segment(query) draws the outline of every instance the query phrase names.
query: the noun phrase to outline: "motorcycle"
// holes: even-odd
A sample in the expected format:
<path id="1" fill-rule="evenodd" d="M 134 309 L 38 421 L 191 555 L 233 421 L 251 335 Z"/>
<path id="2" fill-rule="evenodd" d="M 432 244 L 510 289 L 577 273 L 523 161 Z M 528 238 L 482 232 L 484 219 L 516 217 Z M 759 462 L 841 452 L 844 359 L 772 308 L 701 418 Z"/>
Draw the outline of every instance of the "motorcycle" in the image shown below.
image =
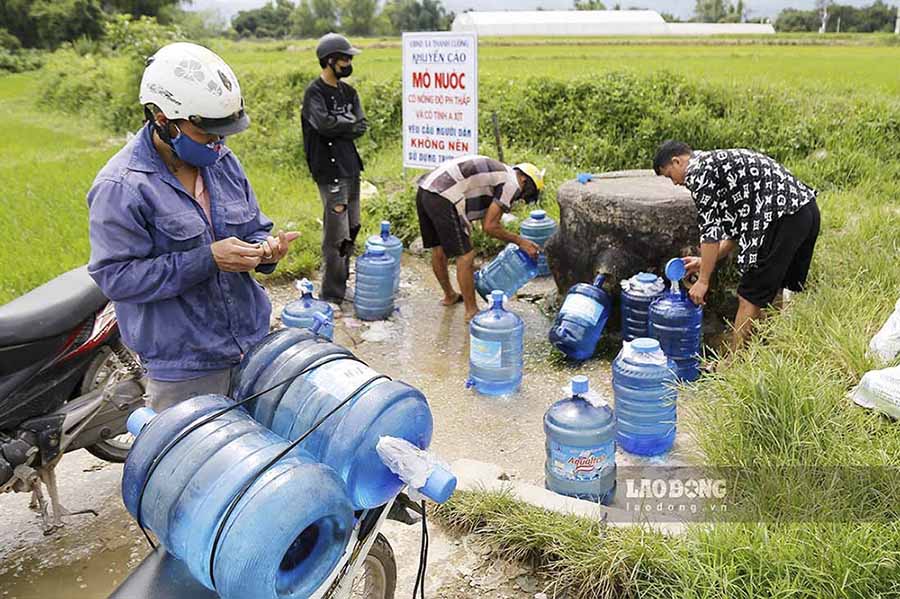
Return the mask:
<path id="1" fill-rule="evenodd" d="M 64 454 L 82 448 L 101 459 L 118 464 L 125 461 L 133 439 L 126 431 L 126 421 L 131 412 L 142 406 L 145 387 L 142 367 L 121 341 L 113 305 L 104 296 L 87 272 L 84 266 L 70 271 L 0 307 L 0 492 L 31 492 L 31 507 L 41 513 L 44 534 L 50 534 L 62 525 L 62 517 L 89 513 L 97 515 L 93 510 L 69 511 L 60 502 L 55 472 Z M 47 487 L 49 506 L 42 487 Z"/>
<path id="2" fill-rule="evenodd" d="M 379 532 L 387 518 L 409 525 L 422 522 L 423 542 L 419 574 L 415 586 L 424 585 L 425 568 L 423 564 L 427 557 L 428 537 L 424 506 L 413 501 L 404 493 L 380 507 L 362 511 L 359 515 L 350 541 L 339 564 L 310 599 L 394 599 L 397 582 L 397 566 L 392 549 L 386 537 Z M 108 599 L 133 599 L 137 597 L 164 597 L 168 599 L 220 599 L 218 594 L 197 582 L 183 563 L 166 552 L 165 548 L 159 546 L 149 554 L 119 587 L 110 595 Z"/>

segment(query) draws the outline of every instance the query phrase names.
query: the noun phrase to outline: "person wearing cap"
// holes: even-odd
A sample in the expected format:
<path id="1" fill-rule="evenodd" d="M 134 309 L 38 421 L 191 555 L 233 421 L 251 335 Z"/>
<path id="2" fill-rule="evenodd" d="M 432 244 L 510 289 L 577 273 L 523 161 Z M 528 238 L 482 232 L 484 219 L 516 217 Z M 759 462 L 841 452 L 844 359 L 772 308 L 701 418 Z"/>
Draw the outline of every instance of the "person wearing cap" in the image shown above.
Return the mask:
<path id="1" fill-rule="evenodd" d="M 347 296 L 346 284 L 356 237 L 360 229 L 360 174 L 364 166 L 353 141 L 366 132 L 368 125 L 357 91 L 343 80 L 352 73 L 352 58 L 360 53 L 345 36 L 330 32 L 319 40 L 316 52 L 322 70 L 319 76 L 306 87 L 302 109 L 302 129 L 306 159 L 312 176 L 316 182 L 323 204 L 323 230 L 322 249 L 324 273 L 321 288 L 321 298 L 340 304 Z"/>
<path id="2" fill-rule="evenodd" d="M 227 64 L 209 49 L 190 43 L 173 43 L 162 48 L 147 61 L 138 97 L 145 110 L 146 124 L 98 173 L 88 194 L 91 255 L 87 270 L 107 297 L 113 301 L 123 342 L 138 355 L 148 374 L 148 404 L 158 411 L 201 393 L 228 393 L 231 368 L 268 332 L 271 308 L 267 295 L 251 273 L 272 273 L 298 232 L 271 234 L 272 223 L 262 212 L 241 164 L 225 144 L 225 137 L 243 132 L 249 125 L 238 80 Z"/>
<path id="3" fill-rule="evenodd" d="M 537 244 L 505 229 L 501 222 L 502 213 L 509 211 L 514 201 L 522 197 L 528 204 L 536 202 L 544 186 L 544 171 L 527 162 L 511 166 L 484 156 L 468 155 L 447 161 L 420 179 L 416 199 L 420 231 L 424 247 L 432 249 L 431 259 L 433 271 L 444 293 L 441 303 L 448 306 L 464 301 L 466 320 L 471 319 L 478 311 L 475 294 L 473 266 L 475 253 L 471 241 L 472 222 L 483 219 L 483 230 L 492 237 L 508 243 L 514 243 L 535 259 L 541 250 Z M 455 291 L 449 278 L 448 263 L 450 258 L 456 258 L 457 278 L 461 293 Z"/>
<path id="4" fill-rule="evenodd" d="M 801 291 L 805 285 L 820 227 L 820 215 L 816 200 L 817 192 L 796 178 L 784 167 L 768 156 L 746 149 L 695 151 L 687 144 L 677 141 L 667 141 L 659 146 L 653 164 L 655 172 L 690 190 L 698 213 L 701 255 L 683 258 L 688 273 L 698 273 L 698 279 L 689 292 L 692 300 L 699 305 L 705 304 L 709 283 L 717 262 L 738 250 L 737 265 L 742 277 L 737 290 L 739 305 L 735 319 L 732 349 L 737 350 L 746 342 L 754 322 L 762 316 L 762 309 L 770 305 L 783 290 Z"/>

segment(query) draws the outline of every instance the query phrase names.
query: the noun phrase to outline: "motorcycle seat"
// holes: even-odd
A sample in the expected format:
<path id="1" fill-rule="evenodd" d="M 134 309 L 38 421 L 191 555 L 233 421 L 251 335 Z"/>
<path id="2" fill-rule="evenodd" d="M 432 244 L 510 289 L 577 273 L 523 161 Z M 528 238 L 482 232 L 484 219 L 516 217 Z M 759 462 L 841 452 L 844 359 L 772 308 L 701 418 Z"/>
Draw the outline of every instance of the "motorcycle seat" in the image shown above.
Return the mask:
<path id="1" fill-rule="evenodd" d="M 192 577 L 186 565 L 166 552 L 161 546 L 149 554 L 121 585 L 110 595 L 109 599 L 148 599 L 152 598 L 179 599 L 218 599 L 219 595 L 203 586 Z"/>
<path id="2" fill-rule="evenodd" d="M 72 329 L 105 304 L 107 300 L 83 266 L 67 272 L 0 307 L 0 347 L 22 344 L 62 334 Z"/>

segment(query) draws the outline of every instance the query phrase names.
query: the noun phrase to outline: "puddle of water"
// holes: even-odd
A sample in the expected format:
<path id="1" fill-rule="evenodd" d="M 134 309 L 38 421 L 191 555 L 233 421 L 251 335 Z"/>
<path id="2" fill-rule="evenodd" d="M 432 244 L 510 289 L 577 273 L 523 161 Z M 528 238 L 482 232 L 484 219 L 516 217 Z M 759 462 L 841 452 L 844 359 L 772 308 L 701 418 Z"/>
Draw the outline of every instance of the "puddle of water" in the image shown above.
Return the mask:
<path id="1" fill-rule="evenodd" d="M 545 458 L 543 416 L 549 406 L 564 396 L 563 389 L 576 374 L 588 375 L 592 388 L 613 403 L 610 360 L 598 357 L 579 364 L 564 362 L 546 338 L 552 321 L 541 312 L 541 302 L 512 299 L 507 306 L 525 321 L 525 356 L 524 379 L 521 389 L 510 397 L 483 397 L 463 385 L 468 375 L 469 335 L 462 304 L 446 308 L 439 304 L 441 293 L 427 261 L 405 254 L 402 275 L 402 295 L 395 313 L 388 323 L 369 324 L 352 319 L 352 306 L 344 305 L 348 312 L 338 319 L 335 329 L 336 342 L 348 347 L 375 369 L 419 388 L 427 397 L 434 416 L 435 427 L 432 449 L 448 462 L 464 457 L 499 464 L 513 478 L 543 486 Z M 690 445 L 684 435 L 679 435 L 674 450 L 662 458 L 645 459 L 618 452 L 618 465 L 652 465 L 685 463 Z M 542 296 L 555 288 L 551 278 L 534 279 L 521 290 L 521 295 L 531 299 Z M 271 290 L 276 314 L 284 304 L 293 299 L 293 292 L 281 293 Z"/>
<path id="2" fill-rule="evenodd" d="M 419 258 L 404 255 L 403 285 L 398 311 L 389 322 L 371 325 L 354 320 L 349 313 L 337 321 L 335 341 L 348 347 L 377 370 L 422 389 L 434 413 L 435 429 L 432 448 L 449 463 L 461 457 L 496 463 L 512 477 L 542 486 L 545 454 L 542 418 L 547 408 L 563 396 L 562 387 L 576 374 L 588 375 L 592 388 L 612 401 L 610 361 L 601 357 L 576 365 L 557 360 L 546 337 L 551 323 L 535 302 L 513 299 L 508 306 L 525 320 L 525 377 L 521 391 L 511 396 L 499 398 L 481 396 L 463 386 L 468 374 L 469 336 L 462 305 L 445 308 L 439 305 L 440 292 L 427 262 Z M 74 522 L 50 538 L 29 538 L 20 548 L 5 552 L 0 568 L 0 599 L 104 599 L 149 552 L 145 540 L 119 500 L 118 468 L 106 473 L 73 473 L 63 461 L 62 497 L 92 497 L 92 506 L 101 504 L 100 517 Z M 505 579 L 494 571 L 478 573 L 491 559 L 471 560 L 471 554 L 434 525 L 431 531 L 435 542 L 429 588 L 443 597 L 529 597 L 534 591 L 525 592 L 513 582 L 522 576 L 516 571 Z M 401 570 L 397 596 L 411 591 L 418 557 L 418 528 L 389 523 L 385 530 L 394 545 Z M 673 451 L 663 459 L 643 460 L 618 452 L 618 465 L 682 463 L 690 445 L 681 433 Z M 276 313 L 295 297 L 292 283 L 269 287 Z M 536 298 L 553 289 L 552 280 L 540 279 L 529 283 L 522 292 Z M 23 501 L 5 503 L 18 509 L 15 514 L 4 514 L 1 522 L 35 520 L 22 506 Z"/>
<path id="3" fill-rule="evenodd" d="M 46 599 L 51 598 L 106 599 L 112 591 L 144 557 L 148 549 L 145 540 L 117 497 L 111 497 L 99 511 L 100 516 L 82 524 L 69 526 L 37 544 L 27 545 L 5 557 L 0 570 L 0 599 Z"/>

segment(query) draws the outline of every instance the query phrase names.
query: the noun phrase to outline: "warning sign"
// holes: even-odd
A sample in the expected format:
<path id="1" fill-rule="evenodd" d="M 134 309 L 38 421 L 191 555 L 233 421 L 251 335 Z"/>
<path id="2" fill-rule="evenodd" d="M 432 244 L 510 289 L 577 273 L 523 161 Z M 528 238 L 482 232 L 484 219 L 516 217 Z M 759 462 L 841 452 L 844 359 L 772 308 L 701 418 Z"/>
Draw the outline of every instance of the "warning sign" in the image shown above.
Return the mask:
<path id="1" fill-rule="evenodd" d="M 477 102 L 478 81 L 477 76 L 477 35 L 472 32 L 418 32 L 403 34 L 403 167 L 433 168 L 445 161 L 467 154 L 477 154 L 478 115 Z"/>

